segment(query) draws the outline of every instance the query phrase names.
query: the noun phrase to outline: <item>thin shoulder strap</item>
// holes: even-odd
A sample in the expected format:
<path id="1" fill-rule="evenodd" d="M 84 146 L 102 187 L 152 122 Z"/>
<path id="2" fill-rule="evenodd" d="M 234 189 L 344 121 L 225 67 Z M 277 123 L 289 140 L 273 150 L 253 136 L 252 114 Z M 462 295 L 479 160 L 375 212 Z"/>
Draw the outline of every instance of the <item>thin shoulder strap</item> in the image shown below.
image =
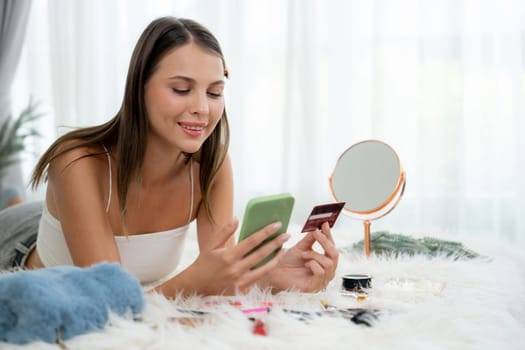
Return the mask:
<path id="1" fill-rule="evenodd" d="M 110 212 L 109 211 L 112 194 L 112 173 L 111 158 L 109 152 L 104 144 L 102 144 L 102 146 L 104 149 L 107 156 L 108 161 L 109 175 L 109 189 L 108 198 L 106 206 L 106 213 Z"/>
<path id="2" fill-rule="evenodd" d="M 193 170 L 193 166 L 192 159 L 190 156 L 190 183 L 191 189 L 190 208 L 189 213 L 188 224 L 191 222 L 193 209 L 194 203 L 194 187 Z"/>

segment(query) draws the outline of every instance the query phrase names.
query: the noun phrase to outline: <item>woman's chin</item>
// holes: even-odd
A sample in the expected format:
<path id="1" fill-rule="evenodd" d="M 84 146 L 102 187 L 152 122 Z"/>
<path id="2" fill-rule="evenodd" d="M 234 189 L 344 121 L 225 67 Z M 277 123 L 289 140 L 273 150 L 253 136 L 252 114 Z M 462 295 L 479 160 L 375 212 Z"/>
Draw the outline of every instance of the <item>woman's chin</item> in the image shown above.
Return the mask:
<path id="1" fill-rule="evenodd" d="M 202 145 L 202 143 L 201 143 L 197 145 L 188 145 L 184 147 L 182 147 L 182 152 L 186 153 L 187 154 L 192 154 L 197 152 L 201 149 Z"/>

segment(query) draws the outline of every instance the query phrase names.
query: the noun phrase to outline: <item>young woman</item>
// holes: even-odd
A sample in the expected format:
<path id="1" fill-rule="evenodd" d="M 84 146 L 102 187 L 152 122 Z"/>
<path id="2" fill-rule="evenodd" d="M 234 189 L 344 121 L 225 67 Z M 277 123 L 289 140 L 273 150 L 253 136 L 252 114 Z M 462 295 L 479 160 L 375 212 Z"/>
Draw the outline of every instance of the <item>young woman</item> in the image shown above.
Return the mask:
<path id="1" fill-rule="evenodd" d="M 75 130 L 59 138 L 44 154 L 36 166 L 32 179 L 34 188 L 47 179 L 47 192 L 37 232 L 5 235 L 4 262 L 29 268 L 38 268 L 69 264 L 87 266 L 102 261 L 119 262 L 145 284 L 161 280 L 156 289 L 170 298 L 178 293 L 203 295 L 244 292 L 255 284 L 278 291 L 291 288 L 311 292 L 322 290 L 334 276 L 339 256 L 327 224 L 320 230 L 310 232 L 292 248 L 284 249 L 265 265 L 255 269 L 250 268 L 287 240 L 288 234 L 282 234 L 252 254 L 246 254 L 279 229 L 279 223 L 270 224 L 235 246 L 234 234 L 239 222 L 233 218 L 233 186 L 231 162 L 228 155 L 229 131 L 224 102 L 223 91 L 228 74 L 221 49 L 216 39 L 206 28 L 192 20 L 166 17 L 153 21 L 144 31 L 135 47 L 130 63 L 123 102 L 114 118 L 102 125 Z M 188 226 L 194 219 L 197 223 L 199 254 L 194 262 L 172 278 L 164 278 L 177 267 Z M 311 248 L 316 241 L 324 250 L 324 255 Z M 6 247 L 20 247 L 7 254 Z"/>

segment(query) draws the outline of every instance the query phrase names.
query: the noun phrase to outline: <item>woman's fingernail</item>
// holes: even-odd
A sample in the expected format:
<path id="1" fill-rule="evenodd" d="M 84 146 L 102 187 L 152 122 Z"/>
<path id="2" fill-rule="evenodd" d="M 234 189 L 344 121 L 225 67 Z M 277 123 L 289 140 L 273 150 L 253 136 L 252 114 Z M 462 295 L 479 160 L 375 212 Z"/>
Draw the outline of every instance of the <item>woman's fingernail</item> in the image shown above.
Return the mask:
<path id="1" fill-rule="evenodd" d="M 281 222 L 276 222 L 272 224 L 272 229 L 277 230 L 279 230 L 280 229 L 282 225 Z"/>
<path id="2" fill-rule="evenodd" d="M 290 234 L 286 233 L 280 235 L 282 240 L 285 241 L 287 241 L 291 236 Z"/>

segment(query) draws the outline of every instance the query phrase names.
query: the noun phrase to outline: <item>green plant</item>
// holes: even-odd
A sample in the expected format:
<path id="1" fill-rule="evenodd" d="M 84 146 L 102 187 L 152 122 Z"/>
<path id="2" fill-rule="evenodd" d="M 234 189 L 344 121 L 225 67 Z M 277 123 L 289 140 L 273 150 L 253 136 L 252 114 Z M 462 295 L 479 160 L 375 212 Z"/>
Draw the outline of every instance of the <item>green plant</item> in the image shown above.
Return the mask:
<path id="1" fill-rule="evenodd" d="M 411 256 L 418 254 L 425 255 L 431 257 L 438 257 L 438 256 L 451 258 L 455 260 L 464 259 L 483 258 L 480 254 L 467 248 L 460 242 L 446 240 L 431 237 L 415 238 L 409 235 L 392 233 L 385 231 L 378 231 L 371 234 L 371 251 L 378 255 L 392 255 L 390 256 L 407 255 Z M 348 252 L 355 249 L 362 252 L 364 242 L 362 240 L 355 243 L 350 247 L 342 247 L 341 252 Z"/>
<path id="2" fill-rule="evenodd" d="M 25 141 L 26 137 L 41 136 L 31 123 L 43 115 L 37 111 L 38 104 L 31 99 L 30 98 L 28 105 L 23 109 L 18 117 L 14 121 L 10 115 L 6 119 L 0 126 L 0 178 L 4 176 L 9 166 L 19 161 L 18 154 L 25 149 Z"/>

